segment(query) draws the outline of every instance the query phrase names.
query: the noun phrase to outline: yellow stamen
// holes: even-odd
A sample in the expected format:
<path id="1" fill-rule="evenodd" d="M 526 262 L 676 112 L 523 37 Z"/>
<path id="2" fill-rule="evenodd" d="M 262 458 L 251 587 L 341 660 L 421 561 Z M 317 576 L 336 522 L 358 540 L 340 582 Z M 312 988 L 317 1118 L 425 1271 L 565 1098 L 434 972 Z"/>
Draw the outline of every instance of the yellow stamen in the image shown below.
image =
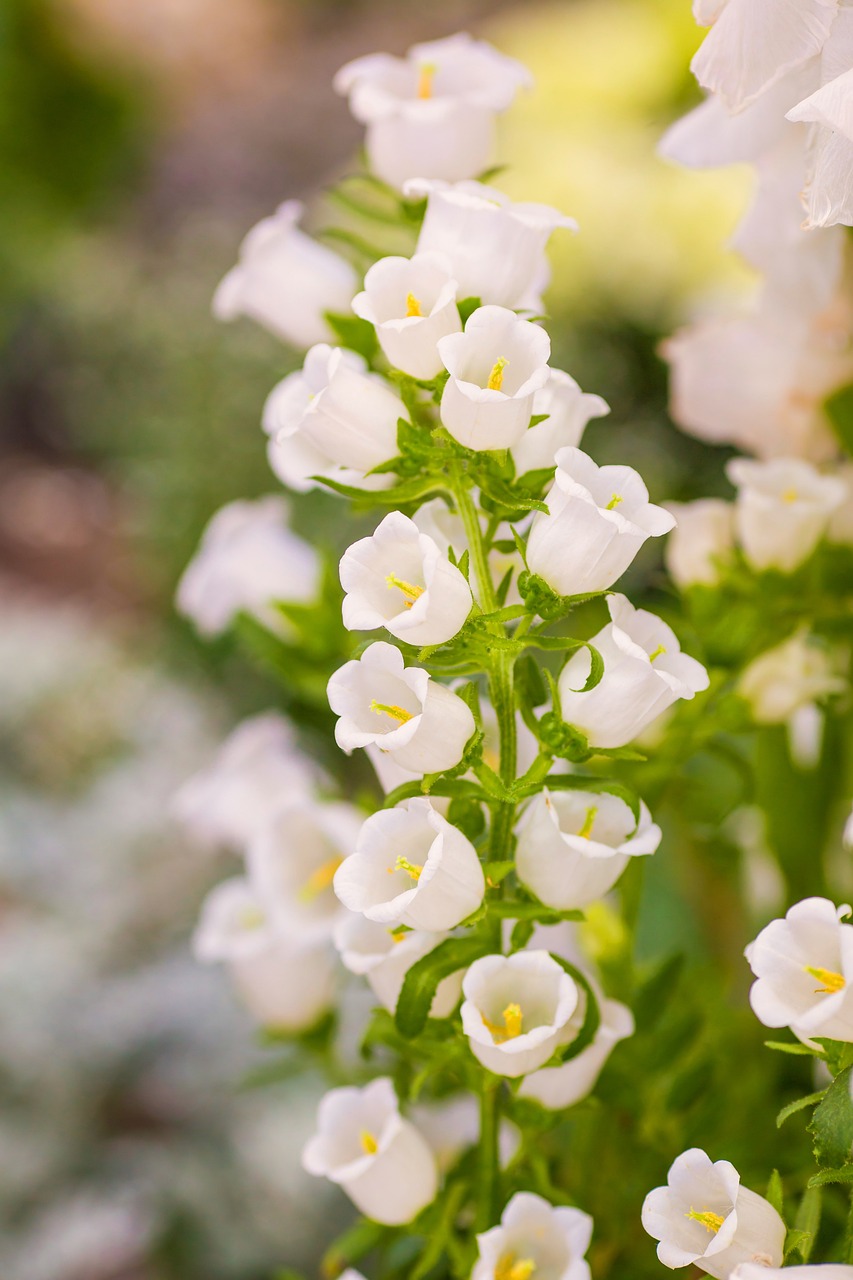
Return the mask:
<path id="1" fill-rule="evenodd" d="M 608 510 L 613 510 L 623 501 L 623 497 L 615 492 L 612 496 L 605 509 Z"/>
<path id="2" fill-rule="evenodd" d="M 419 317 L 423 315 L 419 299 L 413 293 L 409 292 L 406 298 L 407 307 L 406 318 Z"/>
<path id="3" fill-rule="evenodd" d="M 419 99 L 430 99 L 433 95 L 433 84 L 434 78 L 438 69 L 436 65 L 432 63 L 421 63 L 419 69 L 419 76 L 417 90 L 417 95 Z"/>
<path id="4" fill-rule="evenodd" d="M 661 644 L 649 655 L 650 663 L 654 662 L 656 658 L 665 655 L 667 651 L 665 645 Z"/>
<path id="5" fill-rule="evenodd" d="M 494 1280 L 529 1280 L 537 1269 L 536 1264 L 532 1258 L 517 1259 L 513 1252 L 508 1252 L 499 1259 L 494 1274 Z"/>
<path id="6" fill-rule="evenodd" d="M 335 857 L 328 860 L 315 870 L 304 883 L 298 894 L 299 901 L 310 902 L 314 900 L 322 893 L 331 886 L 336 872 L 343 859 Z"/>
<path id="7" fill-rule="evenodd" d="M 265 914 L 260 908 L 253 906 L 247 906 L 239 912 L 239 924 L 244 929 L 251 930 L 260 928 L 265 924 L 266 920 Z"/>
<path id="8" fill-rule="evenodd" d="M 492 1022 L 483 1014 L 481 1014 L 482 1021 L 491 1034 L 495 1042 L 501 1044 L 508 1040 L 516 1038 L 522 1033 L 523 1015 L 521 1007 L 516 1003 L 511 1003 L 502 1011 L 503 1026 Z"/>
<path id="9" fill-rule="evenodd" d="M 373 1134 L 366 1130 L 362 1130 L 360 1134 L 360 1140 L 364 1153 L 368 1155 L 375 1155 L 378 1149 L 378 1143 Z"/>
<path id="10" fill-rule="evenodd" d="M 412 718 L 412 714 L 400 706 L 393 704 L 382 704 L 373 699 L 370 704 L 370 710 L 378 714 L 385 714 L 398 721 L 402 724 L 407 723 Z"/>
<path id="11" fill-rule="evenodd" d="M 386 576 L 386 583 L 389 587 L 398 589 L 402 592 L 405 598 L 405 606 L 410 609 L 415 602 L 424 592 L 425 588 L 408 582 L 397 577 L 393 573 Z"/>
<path id="12" fill-rule="evenodd" d="M 691 1208 L 686 1217 L 703 1225 L 710 1234 L 715 1235 L 723 1225 L 724 1221 L 723 1217 L 709 1210 L 698 1212 Z"/>
<path id="13" fill-rule="evenodd" d="M 500 357 L 494 364 L 490 373 L 487 384 L 487 389 L 499 391 L 502 389 L 503 379 L 503 372 L 508 363 L 506 358 Z"/>
<path id="14" fill-rule="evenodd" d="M 396 871 L 405 871 L 417 883 L 423 871 L 423 867 L 412 863 L 402 855 L 398 855 L 394 866 L 388 868 L 389 873 Z"/>
<path id="15" fill-rule="evenodd" d="M 589 839 L 590 835 L 598 810 L 598 806 L 592 806 L 587 810 L 582 828 L 577 833 L 579 837 Z"/>
<path id="16" fill-rule="evenodd" d="M 797 490 L 793 488 L 790 488 L 783 492 L 781 496 L 783 502 L 788 503 L 793 503 L 797 501 L 799 496 Z"/>
<path id="17" fill-rule="evenodd" d="M 823 984 L 815 993 L 826 994 L 834 994 L 842 990 L 846 985 L 844 976 L 837 972 L 818 967 L 805 966 L 805 971 Z"/>

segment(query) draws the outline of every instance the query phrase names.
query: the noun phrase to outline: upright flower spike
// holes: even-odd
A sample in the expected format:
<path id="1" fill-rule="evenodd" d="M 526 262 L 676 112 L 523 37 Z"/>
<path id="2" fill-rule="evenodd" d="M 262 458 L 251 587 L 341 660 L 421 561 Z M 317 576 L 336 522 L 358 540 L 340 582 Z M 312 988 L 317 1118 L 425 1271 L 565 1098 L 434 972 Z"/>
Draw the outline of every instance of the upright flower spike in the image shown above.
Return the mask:
<path id="1" fill-rule="evenodd" d="M 382 924 L 436 932 L 452 929 L 479 907 L 485 891 L 485 878 L 475 849 L 468 839 L 439 814 L 427 798 L 407 800 L 394 809 L 379 811 L 365 821 L 352 856 L 340 865 L 334 880 L 335 892 L 346 907 Z"/>
<path id="2" fill-rule="evenodd" d="M 562 911 L 580 908 L 601 897 L 613 887 L 633 856 L 655 853 L 661 839 L 661 829 L 653 823 L 645 804 L 641 805 L 639 824 L 635 824 L 630 808 L 616 796 L 578 791 L 550 792 L 547 788 L 531 801 L 520 825 L 516 855 L 518 878 L 546 905 Z"/>
<path id="3" fill-rule="evenodd" d="M 470 315 L 463 333 L 443 337 L 438 344 L 439 355 L 450 375 L 443 392 L 440 410 L 442 423 L 454 438 L 467 447 L 478 451 L 509 448 L 519 442 L 529 426 L 536 392 L 546 385 L 549 375 L 550 339 L 544 330 L 532 322 L 520 319 L 509 309 L 497 306 L 483 306 Z"/>
<path id="4" fill-rule="evenodd" d="M 821 475 L 816 469 L 800 459 L 775 459 L 766 463 L 737 457 L 727 464 L 726 473 L 737 489 L 735 521 L 738 540 L 747 559 L 754 568 L 761 570 L 772 568 L 791 573 L 810 556 L 827 529 L 831 516 L 844 500 L 846 492 L 843 482 L 834 477 Z"/>
<path id="5" fill-rule="evenodd" d="M 463 626 L 472 606 L 471 589 L 459 569 L 449 561 L 432 539 L 420 532 L 413 520 L 394 510 L 384 518 L 371 537 L 360 540 L 348 548 L 340 563 L 340 580 L 346 594 L 343 603 L 343 621 L 348 630 L 371 630 L 384 627 L 397 638 L 414 645 L 433 645 L 449 641 Z"/>
<path id="6" fill-rule="evenodd" d="M 619 1042 L 633 1035 L 635 1029 L 633 1015 L 628 1007 L 614 1000 L 602 999 L 600 1003 L 601 1021 L 592 1042 L 574 1058 L 557 1067 L 545 1067 L 525 1077 L 519 1089 L 519 1097 L 531 1098 L 550 1110 L 561 1111 L 573 1105 L 591 1093 L 612 1051 Z M 579 1032 L 585 1007 L 584 1000 L 570 1021 Z"/>
<path id="7" fill-rule="evenodd" d="M 612 622 L 589 640 L 604 659 L 604 672 L 599 684 L 587 692 L 578 692 L 588 677 L 591 663 L 589 654 L 582 649 L 568 661 L 560 676 L 559 689 L 564 720 L 580 729 L 594 747 L 623 747 L 679 699 L 691 699 L 698 693 L 708 688 L 709 678 L 705 668 L 696 660 L 681 652 L 677 638 L 669 627 L 648 611 L 635 609 L 623 595 L 608 596 L 607 605 Z"/>
<path id="8" fill-rule="evenodd" d="M 436 344 L 442 337 L 461 331 L 462 325 L 457 306 L 457 287 L 449 258 L 437 253 L 418 253 L 411 258 L 389 257 L 381 259 L 366 272 L 364 290 L 353 299 L 352 307 L 355 313 L 375 326 L 379 343 L 390 364 L 410 376 L 426 380 L 434 378 L 443 368 Z"/>
<path id="9" fill-rule="evenodd" d="M 825 898 L 808 898 L 794 905 L 784 918 L 771 922 L 746 949 L 746 957 L 757 979 L 751 988 L 750 1000 L 754 1013 L 763 1024 L 773 1028 L 788 1026 L 802 1039 L 820 1036 L 853 1043 L 853 925 L 841 921 L 851 913 L 848 906 L 837 907 Z"/>
<path id="10" fill-rule="evenodd" d="M 387 643 L 378 642 L 368 647 L 359 659 L 348 662 L 331 677 L 327 688 L 330 706 L 339 718 L 335 731 L 337 744 L 346 752 L 373 744 L 392 754 L 396 764 L 417 774 L 440 772 L 454 767 L 462 758 L 466 743 L 475 731 L 474 717 L 467 705 L 450 690 L 434 681 L 424 669 L 405 666 L 400 651 Z"/>
<path id="11" fill-rule="evenodd" d="M 558 594 L 567 596 L 606 590 L 625 572 L 648 537 L 662 536 L 673 528 L 676 520 L 670 512 L 649 502 L 647 489 L 638 473 L 628 466 L 598 466 L 578 448 L 565 448 L 556 455 L 555 485 L 547 497 L 548 513 L 536 513 L 527 544 L 528 569 L 542 577 Z"/>
<path id="12" fill-rule="evenodd" d="M 593 1219 L 585 1213 L 572 1207 L 554 1207 L 539 1195 L 520 1191 L 511 1198 L 502 1215 L 500 1225 L 477 1236 L 478 1259 L 471 1274 L 471 1280 L 531 1280 L 540 1275 L 550 1280 L 590 1280 L 590 1269 L 584 1257 L 589 1247 L 593 1229 Z"/>
<path id="13" fill-rule="evenodd" d="M 548 381 L 535 393 L 532 408 L 534 417 L 546 415 L 545 420 L 528 429 L 511 450 L 517 476 L 532 471 L 549 469 L 555 466 L 556 455 L 560 449 L 579 446 L 585 429 L 590 420 L 610 414 L 609 405 L 599 396 L 583 392 L 575 380 L 563 370 L 550 368 Z"/>
<path id="14" fill-rule="evenodd" d="M 667 540 L 664 553 L 665 565 L 670 576 L 679 588 L 683 590 L 697 584 L 712 586 L 719 581 L 722 571 L 731 560 L 734 548 L 733 506 L 719 499 L 701 499 L 690 503 L 667 503 L 668 509 L 675 515 L 676 523 Z"/>
<path id="15" fill-rule="evenodd" d="M 280 206 L 274 215 L 264 219 L 247 234 L 240 248 L 239 262 L 221 281 L 214 296 L 213 311 L 218 319 L 229 320 L 245 314 L 298 349 L 306 349 L 315 343 L 326 341 L 332 336 L 324 313 L 347 313 L 357 286 L 357 276 L 352 266 L 331 249 L 315 241 L 297 227 L 304 208 L 299 201 L 288 201 Z"/>
<path id="16" fill-rule="evenodd" d="M 334 942 L 344 967 L 351 973 L 365 977 L 375 996 L 390 1013 L 395 1011 L 402 986 L 408 970 L 443 941 L 447 935 L 414 930 L 397 933 L 390 927 L 349 911 L 335 926 Z M 462 971 L 441 980 L 430 1008 L 430 1016 L 436 1018 L 448 1017 L 456 1006 L 461 995 Z"/>
<path id="17" fill-rule="evenodd" d="M 727 1161 L 712 1162 L 704 1151 L 693 1148 L 680 1155 L 670 1168 L 666 1187 L 656 1188 L 647 1195 L 642 1212 L 643 1227 L 658 1242 L 657 1256 L 663 1265 L 672 1269 L 694 1265 L 719 1280 L 727 1280 L 740 1263 L 752 1263 L 765 1267 L 779 1267 L 783 1261 L 786 1227 L 778 1213 L 764 1198 L 741 1186 L 738 1171 Z"/>
<path id="18" fill-rule="evenodd" d="M 405 183 L 405 195 L 415 198 L 427 197 L 427 210 L 418 239 L 417 252 L 439 252 L 449 258 L 458 287 L 458 298 L 478 297 L 483 303 L 515 308 L 539 309 L 538 291 L 549 277 L 545 249 L 552 232 L 560 227 L 576 231 L 577 223 L 549 206 L 527 203 L 515 203 L 498 190 L 477 182 L 464 181 L 453 184 L 417 178 Z"/>
<path id="19" fill-rule="evenodd" d="M 427 1143 L 412 1123 L 401 1116 L 392 1082 L 387 1078 L 378 1078 L 363 1088 L 347 1087 L 332 1090 L 321 1099 L 317 1117 L 318 1131 L 303 1151 L 303 1167 L 313 1176 L 324 1176 L 341 1187 L 361 1212 L 375 1221 L 387 1225 L 401 1225 L 411 1221 L 434 1199 L 438 1188 L 438 1175 L 435 1159 Z"/>
<path id="20" fill-rule="evenodd" d="M 384 54 L 368 55 L 347 64 L 335 76 L 334 89 L 347 97 L 354 117 L 367 126 L 366 147 L 371 169 L 387 183 L 401 189 L 408 178 L 419 177 L 455 180 L 475 177 L 492 164 L 496 115 L 510 106 L 520 88 L 532 85 L 530 73 L 519 62 L 504 55 L 485 42 L 462 33 L 444 39 L 413 46 L 404 59 Z"/>
<path id="21" fill-rule="evenodd" d="M 543 1066 L 560 1046 L 572 1037 L 571 1019 L 579 1002 L 579 990 L 574 981 L 546 951 L 519 951 L 511 956 L 493 955 L 473 961 L 463 980 L 464 1001 L 461 1011 L 463 1028 L 475 1057 L 489 1070 L 497 1074 L 513 1078 L 525 1075 Z"/>

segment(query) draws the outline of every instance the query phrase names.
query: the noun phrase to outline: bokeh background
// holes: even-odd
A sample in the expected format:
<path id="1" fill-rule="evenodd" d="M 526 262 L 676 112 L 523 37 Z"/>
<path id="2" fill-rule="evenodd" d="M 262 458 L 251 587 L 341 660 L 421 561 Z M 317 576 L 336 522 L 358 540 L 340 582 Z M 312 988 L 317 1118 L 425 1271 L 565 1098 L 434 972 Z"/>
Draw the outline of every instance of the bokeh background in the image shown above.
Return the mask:
<path id="1" fill-rule="evenodd" d="M 557 364 L 612 403 L 612 417 L 590 426 L 585 445 L 598 458 L 637 465 L 657 500 L 719 492 L 724 454 L 683 437 L 666 419 L 666 375 L 655 348 L 704 294 L 744 290 L 750 278 L 723 247 L 748 193 L 745 173 L 683 174 L 654 156 L 662 128 L 697 96 L 687 65 L 698 38 L 688 0 L 411 0 L 2 0 L 0 7 L 0 1100 L 0 1274 L 7 1280 L 262 1280 L 285 1264 L 311 1266 L 341 1213 L 298 1173 L 298 1150 L 311 1122 L 305 1082 L 261 1091 L 240 1087 L 264 1058 L 220 974 L 197 968 L 187 942 L 203 892 L 233 864 L 185 845 L 169 815 L 170 795 L 239 717 L 269 705 L 271 689 L 231 641 L 203 647 L 171 610 L 175 583 L 209 515 L 226 500 L 275 491 L 258 426 L 262 401 L 297 358 L 248 321 L 223 328 L 210 318 L 210 297 L 246 229 L 287 196 L 312 200 L 314 228 L 324 226 L 323 188 L 352 166 L 360 131 L 330 87 L 332 74 L 348 58 L 470 28 L 530 65 L 538 86 L 504 121 L 505 188 L 513 195 L 552 203 L 578 218 L 583 232 L 557 244 L 549 303 Z M 340 509 L 332 498 L 294 498 L 293 523 L 340 542 Z M 665 899 L 662 909 L 689 943 L 692 930 Z M 640 580 L 655 585 L 656 563 L 647 561 Z"/>

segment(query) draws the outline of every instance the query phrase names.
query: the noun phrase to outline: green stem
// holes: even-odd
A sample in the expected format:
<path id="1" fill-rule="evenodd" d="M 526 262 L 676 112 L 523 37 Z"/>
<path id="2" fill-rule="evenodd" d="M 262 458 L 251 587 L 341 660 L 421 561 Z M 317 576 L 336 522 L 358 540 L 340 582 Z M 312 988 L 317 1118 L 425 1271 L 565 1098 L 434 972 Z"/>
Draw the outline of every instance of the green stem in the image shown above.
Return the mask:
<path id="1" fill-rule="evenodd" d="M 497 718 L 500 744 L 500 775 L 503 782 L 509 787 L 516 781 L 517 769 L 517 733 L 515 713 L 514 674 L 514 655 L 498 651 L 494 656 L 492 669 L 490 673 L 490 694 Z M 504 859 L 511 856 L 512 827 L 515 815 L 515 803 L 501 803 L 494 811 L 491 835 L 490 855 L 492 859 Z"/>
<path id="2" fill-rule="evenodd" d="M 498 1201 L 500 1168 L 499 1159 L 500 1097 L 501 1086 L 498 1082 L 485 1085 L 480 1101 L 481 1130 L 480 1134 L 477 1218 L 476 1227 L 479 1232 L 487 1230 L 497 1222 L 499 1208 Z"/>
<path id="3" fill-rule="evenodd" d="M 476 508 L 466 485 L 460 476 L 453 486 L 453 492 L 464 527 L 479 596 L 479 602 L 484 612 L 489 613 L 497 610 L 498 604 L 488 562 L 486 544 L 484 540 Z"/>

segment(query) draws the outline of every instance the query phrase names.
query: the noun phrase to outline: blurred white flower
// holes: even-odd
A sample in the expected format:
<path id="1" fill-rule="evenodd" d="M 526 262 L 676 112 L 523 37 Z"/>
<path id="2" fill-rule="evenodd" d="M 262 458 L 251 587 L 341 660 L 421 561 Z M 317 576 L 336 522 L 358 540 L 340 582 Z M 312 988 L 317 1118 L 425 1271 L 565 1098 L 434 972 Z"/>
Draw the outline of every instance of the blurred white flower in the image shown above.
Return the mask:
<path id="1" fill-rule="evenodd" d="M 683 590 L 695 584 L 714 585 L 719 581 L 721 572 L 731 559 L 734 546 L 733 508 L 731 504 L 719 499 L 702 499 L 687 503 L 668 503 L 667 508 L 675 515 L 676 525 L 668 537 L 664 552 L 665 565 L 669 574 L 678 587 Z"/>
<path id="2" fill-rule="evenodd" d="M 584 1257 L 589 1247 L 593 1229 L 593 1218 L 576 1208 L 552 1206 L 547 1200 L 533 1193 L 519 1192 L 510 1199 L 502 1215 L 500 1225 L 477 1236 L 478 1259 L 471 1274 L 471 1280 L 518 1280 L 535 1275 L 547 1276 L 549 1280 L 590 1280 L 590 1268 Z"/>
<path id="3" fill-rule="evenodd" d="M 380 1003 L 390 1012 L 394 1012 L 406 974 L 412 966 L 445 940 L 446 934 L 412 930 L 397 934 L 391 927 L 349 911 L 335 926 L 334 941 L 344 967 L 353 974 L 364 976 Z M 449 1017 L 459 1000 L 463 975 L 461 971 L 441 980 L 430 1008 L 430 1017 Z"/>
<path id="4" fill-rule="evenodd" d="M 532 416 L 547 415 L 545 420 L 528 429 L 521 438 L 511 449 L 517 475 L 521 476 L 528 472 L 554 467 L 557 453 L 560 449 L 579 446 L 589 420 L 609 414 L 610 408 L 600 396 L 583 392 L 575 380 L 562 370 L 549 368 L 549 377 L 544 386 L 535 392 L 532 407 Z"/>
<path id="5" fill-rule="evenodd" d="M 375 263 L 366 273 L 363 291 L 354 298 L 352 307 L 356 314 L 374 325 L 381 348 L 392 366 L 418 379 L 432 379 L 442 370 L 442 363 L 436 346 L 440 338 L 460 331 L 462 327 L 457 305 L 457 287 L 449 259 L 437 253 L 418 253 L 410 259 L 402 257 L 386 257 Z"/>
<path id="6" fill-rule="evenodd" d="M 298 349 L 305 349 L 332 336 L 324 312 L 347 313 L 357 286 L 357 276 L 352 266 L 331 249 L 315 241 L 297 227 L 304 208 L 299 201 L 286 201 L 273 215 L 262 220 L 247 235 L 240 246 L 239 263 L 221 280 L 213 300 L 214 315 L 221 320 L 231 320 L 241 315 L 249 316 Z"/>
<path id="7" fill-rule="evenodd" d="M 412 1118 L 435 1154 L 439 1169 L 442 1174 L 452 1167 L 462 1152 L 478 1143 L 481 1129 L 478 1099 L 472 1093 L 452 1095 L 440 1100 L 421 1103 L 412 1108 Z M 501 1167 L 505 1168 L 518 1149 L 521 1135 L 514 1123 L 502 1116 L 499 1132 L 499 1158 Z"/>
<path id="8" fill-rule="evenodd" d="M 853 166 L 853 70 L 845 70 L 787 112 L 787 120 L 811 123 L 811 130 L 808 180 L 804 194 L 804 202 L 807 212 L 805 226 L 810 229 L 853 224 L 853 192 L 850 181 L 850 173 Z"/>
<path id="9" fill-rule="evenodd" d="M 614 1000 L 599 999 L 601 1021 L 591 1043 L 574 1058 L 557 1067 L 545 1067 L 529 1075 L 523 1080 L 519 1089 L 519 1096 L 534 1099 L 550 1110 L 562 1110 L 575 1104 L 591 1092 L 610 1054 L 618 1042 L 633 1035 L 635 1029 L 633 1015 L 628 1007 Z M 585 997 L 571 1021 L 580 1031 L 585 1003 Z"/>
<path id="10" fill-rule="evenodd" d="M 737 691 L 749 704 L 753 719 L 759 724 L 784 724 L 799 708 L 846 689 L 846 682 L 840 674 L 837 656 L 799 630 L 782 643 L 764 652 L 747 665 L 738 680 Z"/>
<path id="11" fill-rule="evenodd" d="M 835 477 L 822 475 L 807 462 L 794 458 L 778 458 L 763 462 L 738 457 L 727 462 L 726 474 L 737 490 L 735 505 L 735 525 L 737 538 L 747 560 L 758 570 L 773 568 L 790 573 L 810 556 L 825 533 L 832 515 L 844 500 L 846 491 L 843 482 Z"/>

